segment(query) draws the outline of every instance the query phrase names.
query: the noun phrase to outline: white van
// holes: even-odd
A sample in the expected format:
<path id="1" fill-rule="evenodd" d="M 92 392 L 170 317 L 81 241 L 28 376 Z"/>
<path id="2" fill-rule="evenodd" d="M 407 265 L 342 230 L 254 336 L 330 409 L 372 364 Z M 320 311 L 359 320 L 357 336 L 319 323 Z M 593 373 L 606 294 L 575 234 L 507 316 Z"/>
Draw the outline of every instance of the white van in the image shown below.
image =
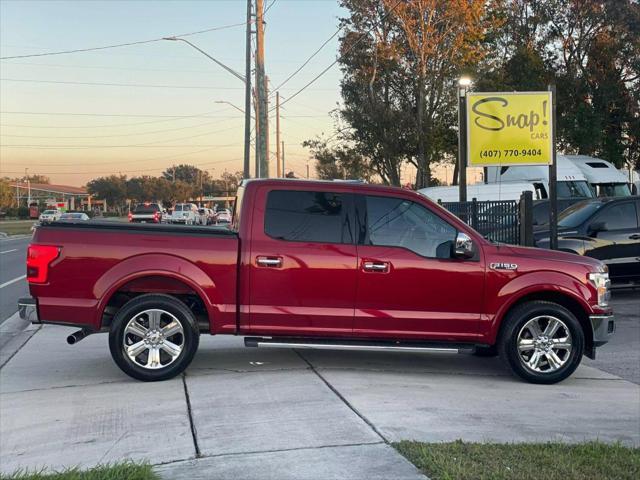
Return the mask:
<path id="1" fill-rule="evenodd" d="M 531 191 L 534 199 L 547 198 L 539 196 L 541 192 L 535 188 L 534 184 L 527 182 L 502 182 L 498 184 L 473 184 L 467 186 L 467 198 L 470 202 L 474 198 L 479 201 L 519 200 L 523 191 Z M 459 186 L 440 186 L 438 187 L 430 187 L 418 190 L 419 193 L 436 202 L 459 202 Z"/>
<path id="2" fill-rule="evenodd" d="M 544 199 L 549 197 L 549 167 L 545 165 L 535 165 L 531 166 L 517 166 L 487 167 L 487 183 L 522 182 L 530 182 L 538 193 L 537 198 Z M 562 155 L 557 155 L 557 178 L 557 198 L 594 198 L 594 193 L 590 188 L 587 179 L 580 169 Z"/>
<path id="3" fill-rule="evenodd" d="M 597 197 L 613 197 L 630 196 L 629 179 L 625 174 L 616 169 L 614 165 L 608 161 L 593 157 L 582 155 L 563 155 L 558 157 L 570 162 L 582 172 Z"/>
<path id="4" fill-rule="evenodd" d="M 183 223 L 186 225 L 193 225 L 198 222 L 199 216 L 198 208 L 195 204 L 191 203 L 179 203 L 174 206 L 171 216 L 169 218 L 169 223 Z"/>

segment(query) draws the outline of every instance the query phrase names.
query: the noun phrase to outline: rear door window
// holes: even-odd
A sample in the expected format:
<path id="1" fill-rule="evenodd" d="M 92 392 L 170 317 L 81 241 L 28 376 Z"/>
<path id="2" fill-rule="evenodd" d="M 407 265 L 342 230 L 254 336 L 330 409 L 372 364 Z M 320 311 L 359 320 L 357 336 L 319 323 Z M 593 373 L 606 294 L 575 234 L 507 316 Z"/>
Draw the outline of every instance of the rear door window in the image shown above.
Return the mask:
<path id="1" fill-rule="evenodd" d="M 265 233 L 272 238 L 289 241 L 332 243 L 353 243 L 352 224 L 349 195 L 335 192 L 274 190 L 268 193 L 265 216 Z"/>

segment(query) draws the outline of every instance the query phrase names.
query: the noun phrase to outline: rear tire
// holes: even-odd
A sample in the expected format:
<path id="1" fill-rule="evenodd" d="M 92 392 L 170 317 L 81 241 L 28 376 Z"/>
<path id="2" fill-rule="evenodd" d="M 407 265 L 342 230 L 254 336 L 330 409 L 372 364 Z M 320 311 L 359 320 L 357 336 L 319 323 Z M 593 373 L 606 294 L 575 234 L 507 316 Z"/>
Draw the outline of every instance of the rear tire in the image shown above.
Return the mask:
<path id="1" fill-rule="evenodd" d="M 194 315 L 186 305 L 174 297 L 162 294 L 144 294 L 129 301 L 117 312 L 111 325 L 109 336 L 109 345 L 112 357 L 115 362 L 122 371 L 133 378 L 144 381 L 158 381 L 172 378 L 184 371 L 192 361 L 199 344 L 199 332 Z"/>
<path id="2" fill-rule="evenodd" d="M 498 345 L 499 354 L 510 370 L 521 378 L 531 383 L 544 384 L 552 384 L 562 381 L 571 375 L 580 364 L 584 350 L 585 339 L 582 327 L 577 319 L 569 310 L 558 304 L 545 301 L 531 301 L 519 305 L 509 312 L 505 318 Z"/>

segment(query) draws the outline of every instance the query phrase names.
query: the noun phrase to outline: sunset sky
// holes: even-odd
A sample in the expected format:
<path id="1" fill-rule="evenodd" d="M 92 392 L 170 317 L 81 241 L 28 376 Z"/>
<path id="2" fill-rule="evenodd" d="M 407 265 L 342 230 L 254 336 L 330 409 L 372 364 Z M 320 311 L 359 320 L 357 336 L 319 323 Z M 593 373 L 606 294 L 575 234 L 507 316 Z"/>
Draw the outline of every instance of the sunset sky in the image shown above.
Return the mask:
<path id="1" fill-rule="evenodd" d="M 215 178 L 225 171 L 242 170 L 243 115 L 231 106 L 216 101 L 227 101 L 244 108 L 243 83 L 183 42 L 159 41 L 145 44 L 80 53 L 2 60 L 0 91 L 0 176 L 18 177 L 28 173 L 48 175 L 55 184 L 82 185 L 93 177 L 114 173 L 156 175 L 175 163 L 190 163 L 210 172 Z M 246 1 L 4 1 L 0 2 L 0 57 L 87 48 L 159 38 L 244 22 L 246 11 Z M 266 67 L 272 88 L 278 86 L 335 32 L 341 12 L 336 0 L 276 0 L 266 15 Z M 299 143 L 322 133 L 333 135 L 332 121 L 328 114 L 339 100 L 340 69 L 336 66 L 282 108 L 282 130 L 288 168 L 305 177 L 308 153 Z M 187 37 L 192 42 L 238 72 L 244 73 L 244 27 L 237 26 Z M 334 37 L 304 69 L 280 89 L 283 99 L 297 91 L 335 60 L 338 40 Z M 274 151 L 275 123 L 271 123 L 271 146 Z"/>

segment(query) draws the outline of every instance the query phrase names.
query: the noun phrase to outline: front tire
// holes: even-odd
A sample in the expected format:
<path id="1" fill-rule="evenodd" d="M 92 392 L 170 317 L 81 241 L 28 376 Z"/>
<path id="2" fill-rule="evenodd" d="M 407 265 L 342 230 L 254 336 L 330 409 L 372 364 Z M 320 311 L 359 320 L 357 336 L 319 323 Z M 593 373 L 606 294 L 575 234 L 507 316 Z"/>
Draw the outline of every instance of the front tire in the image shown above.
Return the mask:
<path id="1" fill-rule="evenodd" d="M 115 315 L 109 332 L 109 345 L 112 357 L 122 371 L 133 378 L 144 381 L 158 381 L 172 378 L 184 371 L 192 361 L 199 344 L 199 332 L 194 315 L 186 305 L 174 297 L 162 294 L 145 294 L 128 301 Z"/>
<path id="2" fill-rule="evenodd" d="M 517 306 L 506 316 L 498 344 L 499 354 L 510 370 L 521 378 L 531 383 L 544 384 L 552 384 L 562 381 L 571 375 L 580 364 L 584 350 L 585 339 L 582 327 L 577 319 L 569 310 L 558 304 L 545 301 L 530 301 Z"/>

